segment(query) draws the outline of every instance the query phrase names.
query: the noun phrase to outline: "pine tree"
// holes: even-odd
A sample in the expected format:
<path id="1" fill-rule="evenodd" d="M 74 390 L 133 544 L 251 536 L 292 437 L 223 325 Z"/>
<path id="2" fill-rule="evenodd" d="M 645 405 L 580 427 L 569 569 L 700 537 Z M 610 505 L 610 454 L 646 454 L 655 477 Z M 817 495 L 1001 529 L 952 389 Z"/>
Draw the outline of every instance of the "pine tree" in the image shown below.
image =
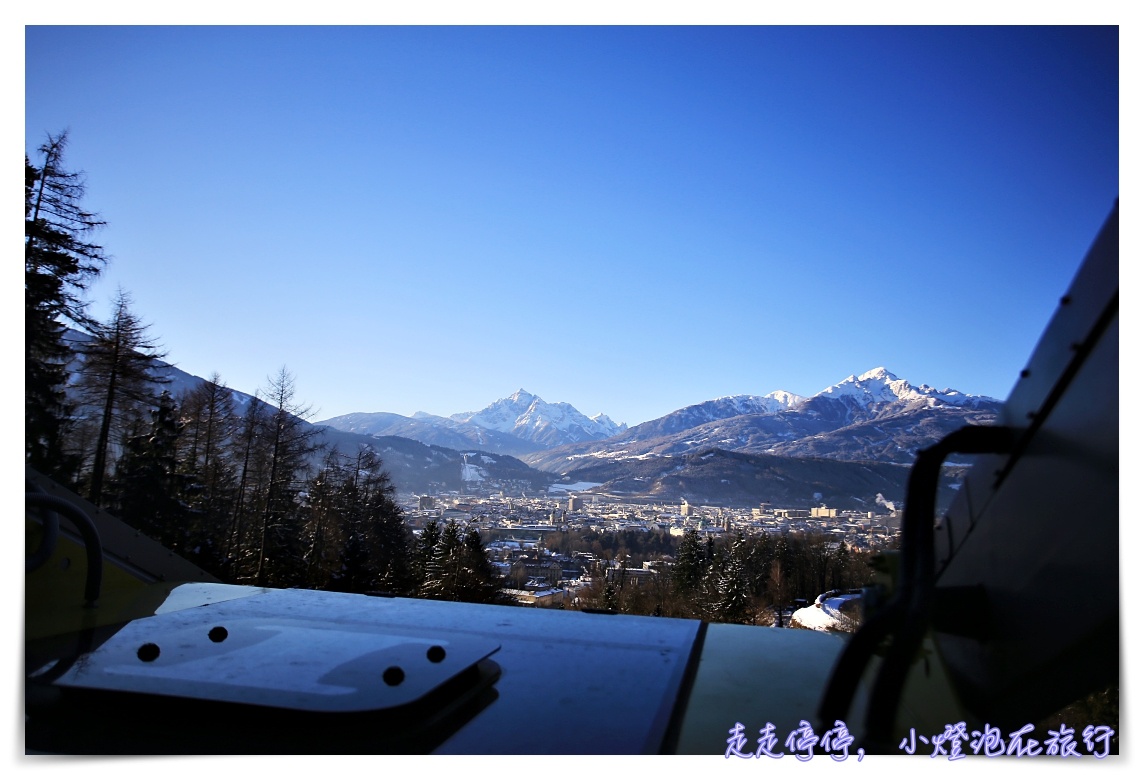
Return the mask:
<path id="1" fill-rule="evenodd" d="M 182 411 L 183 434 L 180 438 L 179 469 L 192 480 L 185 491 L 190 515 L 188 520 L 189 532 L 200 551 L 194 556 L 197 563 L 210 571 L 223 572 L 231 509 L 237 485 L 236 466 L 228 451 L 237 432 L 239 420 L 236 414 L 233 395 L 215 372 L 210 379 L 182 395 L 179 406 Z"/>
<path id="2" fill-rule="evenodd" d="M 334 557 L 340 561 L 341 577 L 345 589 L 361 593 L 376 589 L 377 567 L 374 559 L 375 543 L 372 525 L 367 515 L 367 501 L 370 491 L 370 477 L 372 472 L 380 469 L 380 461 L 369 447 L 360 446 L 354 458 L 345 458 L 340 496 L 341 518 L 341 544 Z"/>
<path id="3" fill-rule="evenodd" d="M 98 430 L 89 482 L 89 499 L 97 505 L 101 503 L 113 430 L 126 432 L 127 424 L 141 415 L 143 409 L 155 400 L 154 386 L 169 381 L 155 374 L 158 359 L 164 356 L 146 332 L 147 328 L 130 309 L 131 299 L 121 288 L 114 302 L 112 315 L 106 323 L 94 323 L 93 337 L 83 348 L 84 360 L 80 385 L 83 398 L 94 410 Z"/>
<path id="4" fill-rule="evenodd" d="M 101 246 L 87 241 L 86 237 L 105 223 L 79 205 L 86 191 L 83 173 L 66 171 L 63 160 L 68 138 L 66 132 L 49 137 L 39 150 L 43 157 L 42 167 L 36 168 L 25 158 L 25 449 L 27 463 L 43 472 L 69 482 L 73 480 L 79 459 L 64 452 L 63 439 L 69 412 L 64 393 L 71 352 L 62 342 L 65 320 L 81 325 L 87 322 L 81 294 L 107 263 Z"/>
<path id="5" fill-rule="evenodd" d="M 782 627 L 782 610 L 789 604 L 789 594 L 787 588 L 781 560 L 775 557 L 770 564 L 770 571 L 768 576 L 767 587 L 771 602 L 775 610 L 775 627 Z"/>
<path id="6" fill-rule="evenodd" d="M 361 565 L 351 539 L 349 543 L 340 540 L 347 520 L 347 491 L 351 489 L 341 455 L 335 447 L 327 455 L 322 466 L 308 484 L 304 504 L 307 515 L 304 532 L 308 545 L 306 556 L 306 585 L 318 588 L 333 587 L 338 590 L 362 593 L 364 589 L 355 587 Z M 342 547 L 340 559 L 336 553 L 336 547 Z"/>
<path id="7" fill-rule="evenodd" d="M 480 603 L 500 603 L 504 600 L 500 591 L 502 578 L 490 560 L 485 550 L 479 531 L 471 527 L 464 537 L 463 552 L 466 567 L 472 579 L 468 585 L 465 601 Z"/>
<path id="8" fill-rule="evenodd" d="M 496 603 L 500 601 L 500 577 L 488 558 L 478 530 L 474 527 L 464 531 L 455 521 L 450 521 L 441 533 L 437 546 L 437 556 L 440 562 L 441 575 L 438 586 L 431 595 L 436 598 L 471 603 Z"/>
<path id="9" fill-rule="evenodd" d="M 457 601 L 461 582 L 463 578 L 462 559 L 459 553 L 463 545 L 461 529 L 455 520 L 449 520 L 441 531 L 433 552 L 435 567 L 439 572 L 439 576 L 425 584 L 425 594 L 431 598 Z"/>
<path id="10" fill-rule="evenodd" d="M 114 503 L 120 519 L 177 552 L 184 555 L 188 539 L 187 521 L 190 512 L 183 500 L 189 480 L 177 470 L 177 446 L 182 426 L 178 419 L 176 406 L 169 393 L 164 391 L 160 396 L 156 407 L 151 412 L 151 423 L 148 430 L 129 439 L 111 485 L 118 499 Z"/>
<path id="11" fill-rule="evenodd" d="M 225 500 L 225 489 L 233 480 L 234 472 L 226 455 L 226 449 L 238 427 L 233 394 L 215 372 L 209 379 L 183 394 L 180 401 L 185 430 L 180 455 L 181 464 L 186 473 L 197 475 L 200 479 L 202 497 L 199 503 L 212 511 Z"/>
<path id="12" fill-rule="evenodd" d="M 399 595 L 407 595 L 414 590 L 414 579 L 411 560 L 412 555 L 411 536 L 401 508 L 395 500 L 395 488 L 387 472 L 381 469 L 381 462 L 371 450 L 366 450 L 372 457 L 367 460 L 366 489 L 364 500 L 365 517 L 363 524 L 369 535 L 372 553 L 371 560 L 376 572 L 375 579 L 377 588 L 382 591 Z"/>
<path id="13" fill-rule="evenodd" d="M 326 587 L 344 591 L 361 593 L 378 590 L 407 596 L 413 589 L 410 537 L 401 508 L 394 499 L 395 490 L 376 453 L 369 446 L 362 446 L 351 460 L 334 451 L 329 455 L 318 478 L 311 482 L 309 505 L 314 518 L 310 525 L 312 568 L 320 568 Z"/>
<path id="14" fill-rule="evenodd" d="M 696 603 L 699 609 L 699 616 L 708 620 L 719 620 L 719 607 L 722 597 L 721 590 L 722 580 L 727 567 L 727 557 L 726 550 L 715 548 L 713 540 L 709 536 L 707 542 L 708 558 L 706 572 L 702 581 Z"/>
<path id="15" fill-rule="evenodd" d="M 229 526 L 225 546 L 225 559 L 231 580 L 237 582 L 251 576 L 257 565 L 258 548 L 256 536 L 256 519 L 261 516 L 261 509 L 265 495 L 264 487 L 267 471 L 267 459 L 262 440 L 264 433 L 269 426 L 270 408 L 256 394 L 249 403 L 238 425 L 238 429 L 231 445 L 231 458 L 235 465 L 237 480 L 229 515 Z"/>
<path id="16" fill-rule="evenodd" d="M 429 520 L 418 537 L 414 548 L 413 565 L 413 572 L 417 590 L 419 595 L 426 596 L 437 591 L 440 587 L 441 569 L 436 553 L 441 531 L 439 524 L 434 520 Z"/>
<path id="17" fill-rule="evenodd" d="M 292 584 L 303 575 L 304 564 L 300 541 L 298 508 L 295 499 L 299 491 L 298 480 L 306 468 L 309 457 L 319 446 L 313 442 L 318 430 L 306 424 L 305 420 L 310 414 L 309 407 L 294 402 L 295 379 L 283 366 L 276 375 L 270 379 L 266 394 L 272 408 L 266 421 L 267 476 L 258 533 L 255 579 L 257 585 L 267 585 L 273 580 L 280 586 Z"/>
<path id="18" fill-rule="evenodd" d="M 765 533 L 749 538 L 750 547 L 747 560 L 747 574 L 750 592 L 752 596 L 761 598 L 765 597 L 767 590 L 767 580 L 773 555 L 773 544 L 771 535 Z"/>
<path id="19" fill-rule="evenodd" d="M 705 550 L 696 529 L 690 527 L 685 532 L 680 542 L 676 563 L 673 569 L 673 576 L 677 592 L 688 598 L 694 597 L 706 572 Z"/>
<path id="20" fill-rule="evenodd" d="M 741 530 L 736 536 L 727 555 L 725 564 L 718 576 L 718 592 L 714 612 L 717 619 L 725 623 L 745 623 L 751 621 L 751 611 L 746 570 L 746 562 L 748 551 L 746 540 Z"/>

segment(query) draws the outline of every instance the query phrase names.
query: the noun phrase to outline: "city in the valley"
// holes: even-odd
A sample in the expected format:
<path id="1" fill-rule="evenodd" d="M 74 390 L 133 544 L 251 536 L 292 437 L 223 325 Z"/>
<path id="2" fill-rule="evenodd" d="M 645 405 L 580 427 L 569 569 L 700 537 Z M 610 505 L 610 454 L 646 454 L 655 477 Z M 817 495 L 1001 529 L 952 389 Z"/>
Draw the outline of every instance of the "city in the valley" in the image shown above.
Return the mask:
<path id="1" fill-rule="evenodd" d="M 641 589 L 654 581 L 665 591 L 671 589 L 670 572 L 676 557 L 666 550 L 676 551 L 684 536 L 693 530 L 705 543 L 725 548 L 739 535 L 749 539 L 765 535 L 819 542 L 826 551 L 835 552 L 844 545 L 853 553 L 866 554 L 894 546 L 901 514 L 890 505 L 882 514 L 824 507 L 785 508 L 764 504 L 750 509 L 691 504 L 685 499 L 673 504 L 643 502 L 589 493 L 552 492 L 548 495 L 507 495 L 502 491 L 495 494 L 450 492 L 437 495 L 404 495 L 399 498 L 407 523 L 418 536 L 427 524 L 452 522 L 479 530 L 487 552 L 506 582 L 503 591 L 521 604 L 541 607 L 576 608 L 592 603 L 584 597 L 599 583 L 615 582 Z"/>

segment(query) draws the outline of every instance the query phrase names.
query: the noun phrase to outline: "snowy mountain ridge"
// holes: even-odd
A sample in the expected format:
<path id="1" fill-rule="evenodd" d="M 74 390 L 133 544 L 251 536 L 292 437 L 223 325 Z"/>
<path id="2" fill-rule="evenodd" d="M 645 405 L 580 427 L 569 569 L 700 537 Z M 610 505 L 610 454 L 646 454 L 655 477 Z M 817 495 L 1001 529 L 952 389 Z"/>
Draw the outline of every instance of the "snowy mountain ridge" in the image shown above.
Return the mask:
<path id="1" fill-rule="evenodd" d="M 561 446 L 522 456 L 532 466 L 562 473 L 586 459 L 600 460 L 674 456 L 717 448 L 734 452 L 910 464 L 920 448 L 932 445 L 944 435 L 967 424 L 993 424 L 1002 402 L 988 397 L 909 383 L 880 366 L 858 375 L 852 375 L 808 398 L 780 390 L 764 396 L 727 396 L 689 406 L 631 428 L 622 434 L 596 442 Z"/>
<path id="2" fill-rule="evenodd" d="M 992 398 L 924 385 L 914 385 L 880 366 L 857 375 L 853 374 L 808 398 L 782 389 L 763 395 L 730 395 L 691 405 L 633 427 L 613 422 L 605 413 L 588 417 L 566 402 L 549 403 L 523 388 L 476 411 L 441 416 L 418 412 L 409 418 L 387 413 L 357 413 L 323 421 L 336 428 L 362 434 L 405 436 L 425 443 L 459 449 L 475 448 L 522 457 L 535 464 L 552 456 L 583 457 L 587 446 L 600 456 L 625 450 L 645 455 L 648 447 L 664 455 L 715 446 L 733 451 L 802 454 L 817 457 L 858 457 L 862 454 L 875 459 L 908 460 L 917 447 L 956 422 L 987 421 L 1001 403 Z M 884 426 L 854 429 L 850 426 Z"/>
<path id="3" fill-rule="evenodd" d="M 762 396 L 750 395 L 739 395 L 725 396 L 686 408 L 698 408 L 710 404 L 725 410 L 733 410 L 739 414 L 762 413 L 774 413 L 795 407 L 807 398 L 787 391 L 779 390 Z"/>
<path id="4" fill-rule="evenodd" d="M 983 402 L 996 402 L 996 400 L 983 396 L 968 395 L 948 388 L 940 390 L 924 384 L 917 386 L 912 385 L 906 380 L 899 378 L 883 367 L 877 367 L 858 376 L 851 375 L 842 381 L 819 392 L 811 398 L 821 397 L 838 399 L 847 398 L 868 410 L 878 404 L 901 402 L 908 403 L 920 402 L 931 408 L 939 406 L 963 406 Z"/>
<path id="5" fill-rule="evenodd" d="M 603 413 L 588 417 L 566 402 L 549 403 L 522 388 L 508 397 L 500 399 L 481 410 L 451 415 L 449 419 L 459 423 L 465 423 L 489 430 L 510 434 L 524 440 L 547 445 L 581 442 L 607 438 L 626 430 L 626 424 L 617 424 Z"/>
<path id="6" fill-rule="evenodd" d="M 950 389 L 938 390 L 926 384 L 915 386 L 891 373 L 884 367 L 877 367 L 859 375 L 851 375 L 808 398 L 782 389 L 763 396 L 747 395 L 725 396 L 686 407 L 659 419 L 677 416 L 684 422 L 668 426 L 677 430 L 704 422 L 711 422 L 744 414 L 778 414 L 790 411 L 812 411 L 824 401 L 840 401 L 848 408 L 850 418 L 870 415 L 886 405 L 914 405 L 929 408 L 975 406 L 985 403 L 997 403 L 996 399 L 963 393 Z"/>

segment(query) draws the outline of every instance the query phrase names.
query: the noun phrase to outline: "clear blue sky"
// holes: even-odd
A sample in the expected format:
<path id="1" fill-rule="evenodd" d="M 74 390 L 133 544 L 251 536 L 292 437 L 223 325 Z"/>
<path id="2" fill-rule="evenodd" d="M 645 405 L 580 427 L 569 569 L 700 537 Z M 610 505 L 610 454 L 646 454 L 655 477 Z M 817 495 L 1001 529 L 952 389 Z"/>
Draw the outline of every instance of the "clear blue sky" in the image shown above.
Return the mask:
<path id="1" fill-rule="evenodd" d="M 879 364 L 913 382 L 1005 398 L 1119 192 L 1118 32 L 1115 28 L 791 27 L 28 27 L 25 36 L 25 150 L 33 160 L 46 133 L 70 128 L 69 165 L 88 174 L 88 205 L 109 222 L 97 237 L 114 259 L 91 293 L 98 314 L 121 286 L 180 368 L 252 393 L 283 365 L 297 376 L 298 401 L 313 404 L 317 420 L 355 411 L 452 413 L 477 409 L 519 388 L 633 425 L 714 396 L 782 390 L 808 395 Z"/>

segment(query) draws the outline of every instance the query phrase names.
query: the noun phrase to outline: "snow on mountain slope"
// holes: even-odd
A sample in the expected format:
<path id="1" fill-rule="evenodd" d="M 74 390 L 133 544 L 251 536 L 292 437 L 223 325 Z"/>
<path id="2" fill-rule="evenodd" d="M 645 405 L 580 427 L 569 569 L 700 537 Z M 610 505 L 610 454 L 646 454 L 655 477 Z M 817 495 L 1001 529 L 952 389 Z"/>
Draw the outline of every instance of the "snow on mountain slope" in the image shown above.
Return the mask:
<path id="1" fill-rule="evenodd" d="M 575 460 L 589 456 L 599 458 L 629 458 L 653 455 L 677 455 L 712 447 L 736 452 L 781 454 L 786 456 L 911 463 L 918 449 L 934 443 L 950 431 L 968 424 L 990 424 L 1000 408 L 1000 402 L 984 396 L 968 395 L 951 389 L 937 390 L 927 385 L 915 386 L 880 367 L 858 375 L 852 375 L 809 398 L 778 390 L 766 396 L 728 396 L 689 406 L 635 427 L 601 442 L 567 445 L 526 456 L 526 460 L 541 469 L 562 471 Z"/>
<path id="2" fill-rule="evenodd" d="M 840 382 L 819 392 L 813 397 L 842 398 L 851 398 L 867 409 L 877 404 L 900 402 L 908 403 L 921 402 L 932 408 L 939 405 L 960 406 L 968 405 L 980 400 L 994 400 L 979 396 L 971 396 L 950 389 L 938 390 L 925 384 L 915 387 L 906 380 L 898 378 L 883 367 L 877 367 L 858 376 L 852 375 Z"/>
<path id="3" fill-rule="evenodd" d="M 549 403 L 521 388 L 507 398 L 500 399 L 479 411 L 450 415 L 452 420 L 507 434 L 548 447 L 607 438 L 626 429 L 626 425 L 618 425 L 602 413 L 592 417 L 586 416 L 566 402 Z"/>
<path id="4" fill-rule="evenodd" d="M 384 413 L 345 416 L 325 422 L 341 429 L 376 435 L 398 435 L 457 449 L 475 446 L 489 451 L 529 457 L 530 462 L 539 463 L 546 451 L 557 461 L 593 453 L 602 458 L 623 452 L 633 456 L 679 454 L 703 447 L 815 457 L 908 461 L 916 450 L 947 429 L 961 425 L 987 423 L 1000 402 L 991 399 L 923 385 L 915 386 L 880 367 L 851 376 L 808 398 L 781 389 L 765 395 L 729 395 L 689 406 L 629 429 L 601 413 L 590 418 L 565 402 L 549 403 L 522 388 L 480 410 L 441 417 L 418 412 L 411 419 Z"/>
<path id="5" fill-rule="evenodd" d="M 852 375 L 812 396 L 798 409 L 802 412 L 839 425 L 847 425 L 900 413 L 908 409 L 979 408 L 996 405 L 998 401 L 984 396 L 970 395 L 949 389 L 939 390 L 924 384 L 915 386 L 891 373 L 882 366 L 856 376 Z"/>
<path id="6" fill-rule="evenodd" d="M 513 456 L 525 454 L 536 450 L 536 446 L 513 435 L 446 418 L 419 412 L 410 417 L 389 413 L 378 412 L 374 413 L 353 413 L 319 421 L 318 425 L 326 425 L 342 431 L 374 436 L 403 436 L 426 444 L 458 449 L 476 448 Z"/>
<path id="7" fill-rule="evenodd" d="M 776 391 L 764 396 L 744 395 L 726 396 L 692 405 L 628 429 L 623 437 L 624 441 L 639 441 L 679 433 L 703 425 L 744 415 L 773 415 L 796 408 L 807 400 L 803 397 L 786 391 Z"/>

